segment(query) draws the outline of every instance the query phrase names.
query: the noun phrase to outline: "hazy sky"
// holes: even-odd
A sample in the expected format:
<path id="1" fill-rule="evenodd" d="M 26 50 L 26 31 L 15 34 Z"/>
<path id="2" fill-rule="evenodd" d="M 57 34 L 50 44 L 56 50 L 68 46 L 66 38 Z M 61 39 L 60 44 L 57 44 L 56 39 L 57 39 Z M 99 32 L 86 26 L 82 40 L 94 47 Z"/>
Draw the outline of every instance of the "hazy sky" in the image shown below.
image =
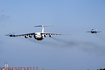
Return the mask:
<path id="1" fill-rule="evenodd" d="M 8 61 L 9 65 L 9 67 L 39 67 L 39 69 L 45 68 L 46 69 L 94 69 L 105 68 L 105 17 L 105 1 L 103 0 L 1 0 L 0 3 L 0 66 L 4 66 L 4 61 Z M 71 35 L 53 36 L 50 39 L 47 35 L 47 38 L 43 39 L 43 41 L 38 41 L 34 38 L 30 39 L 31 38 L 25 39 L 24 37 L 20 37 L 12 38 L 4 35 L 10 33 L 13 33 L 18 34 L 36 32 L 40 32 L 42 28 L 36 28 L 33 26 L 40 25 L 42 24 L 45 25 L 52 25 L 55 27 L 46 27 L 45 30 L 46 32 L 59 33 L 66 33 Z M 97 30 L 102 31 L 102 32 L 98 34 L 94 34 L 86 33 L 86 31 L 88 31 L 92 29 L 92 28 Z"/>

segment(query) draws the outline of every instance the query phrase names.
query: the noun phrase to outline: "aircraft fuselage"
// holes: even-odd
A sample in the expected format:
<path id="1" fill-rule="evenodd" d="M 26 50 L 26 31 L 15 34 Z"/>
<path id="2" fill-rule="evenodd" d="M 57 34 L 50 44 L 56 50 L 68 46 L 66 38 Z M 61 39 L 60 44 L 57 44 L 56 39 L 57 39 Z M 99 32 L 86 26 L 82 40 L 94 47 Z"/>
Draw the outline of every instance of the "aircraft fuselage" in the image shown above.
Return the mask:
<path id="1" fill-rule="evenodd" d="M 91 31 L 91 33 L 97 33 L 97 31 Z"/>
<path id="2" fill-rule="evenodd" d="M 41 35 L 41 33 L 35 33 L 34 38 L 37 40 L 43 40 L 44 39 L 44 35 Z"/>

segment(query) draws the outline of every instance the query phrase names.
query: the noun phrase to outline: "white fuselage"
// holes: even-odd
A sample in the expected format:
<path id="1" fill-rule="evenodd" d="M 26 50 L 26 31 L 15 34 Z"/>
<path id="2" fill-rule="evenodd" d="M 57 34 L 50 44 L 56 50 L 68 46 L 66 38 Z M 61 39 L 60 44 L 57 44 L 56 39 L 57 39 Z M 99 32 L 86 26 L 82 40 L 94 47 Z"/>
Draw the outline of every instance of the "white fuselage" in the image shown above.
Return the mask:
<path id="1" fill-rule="evenodd" d="M 92 29 L 91 32 L 92 33 L 96 33 L 98 32 Z"/>
<path id="2" fill-rule="evenodd" d="M 41 34 L 41 32 L 36 32 L 34 36 L 35 39 L 40 40 L 44 39 L 44 35 Z"/>

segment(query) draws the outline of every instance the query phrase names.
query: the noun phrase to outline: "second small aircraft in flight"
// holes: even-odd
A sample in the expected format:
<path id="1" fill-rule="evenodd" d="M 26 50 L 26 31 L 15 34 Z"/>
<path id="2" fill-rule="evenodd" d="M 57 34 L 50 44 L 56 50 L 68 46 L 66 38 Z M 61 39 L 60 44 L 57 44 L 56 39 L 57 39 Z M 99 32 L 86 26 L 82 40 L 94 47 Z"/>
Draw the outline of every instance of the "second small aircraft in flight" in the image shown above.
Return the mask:
<path id="1" fill-rule="evenodd" d="M 93 29 L 91 31 L 87 31 L 87 33 L 93 33 L 91 34 L 95 33 L 98 33 L 102 31 L 98 31 Z"/>
<path id="2" fill-rule="evenodd" d="M 64 34 L 52 33 L 45 33 L 44 31 L 44 27 L 51 27 L 53 26 L 45 25 L 41 25 L 37 26 L 33 26 L 36 27 L 42 27 L 42 32 L 29 33 L 25 34 L 16 35 L 12 34 L 8 34 L 5 36 L 16 37 L 21 36 L 25 36 L 25 38 L 28 38 L 28 35 L 31 39 L 32 38 L 32 34 L 36 40 L 43 40 L 45 36 L 46 37 L 48 34 L 50 38 L 51 37 L 53 36 L 51 35 L 70 35 L 68 34 Z"/>

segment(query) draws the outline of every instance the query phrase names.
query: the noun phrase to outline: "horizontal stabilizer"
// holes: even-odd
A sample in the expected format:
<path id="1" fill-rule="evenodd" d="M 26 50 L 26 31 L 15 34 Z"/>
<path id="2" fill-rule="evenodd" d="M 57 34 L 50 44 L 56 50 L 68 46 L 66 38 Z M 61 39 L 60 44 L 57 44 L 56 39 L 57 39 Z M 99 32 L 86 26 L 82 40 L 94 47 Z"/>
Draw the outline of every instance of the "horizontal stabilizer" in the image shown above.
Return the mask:
<path id="1" fill-rule="evenodd" d="M 37 26 L 33 26 L 36 27 L 42 27 L 42 33 L 44 33 L 44 27 L 54 27 L 51 25 L 39 25 Z"/>
<path id="2" fill-rule="evenodd" d="M 53 27 L 53 25 L 39 25 L 37 26 L 33 26 L 36 27 Z"/>

